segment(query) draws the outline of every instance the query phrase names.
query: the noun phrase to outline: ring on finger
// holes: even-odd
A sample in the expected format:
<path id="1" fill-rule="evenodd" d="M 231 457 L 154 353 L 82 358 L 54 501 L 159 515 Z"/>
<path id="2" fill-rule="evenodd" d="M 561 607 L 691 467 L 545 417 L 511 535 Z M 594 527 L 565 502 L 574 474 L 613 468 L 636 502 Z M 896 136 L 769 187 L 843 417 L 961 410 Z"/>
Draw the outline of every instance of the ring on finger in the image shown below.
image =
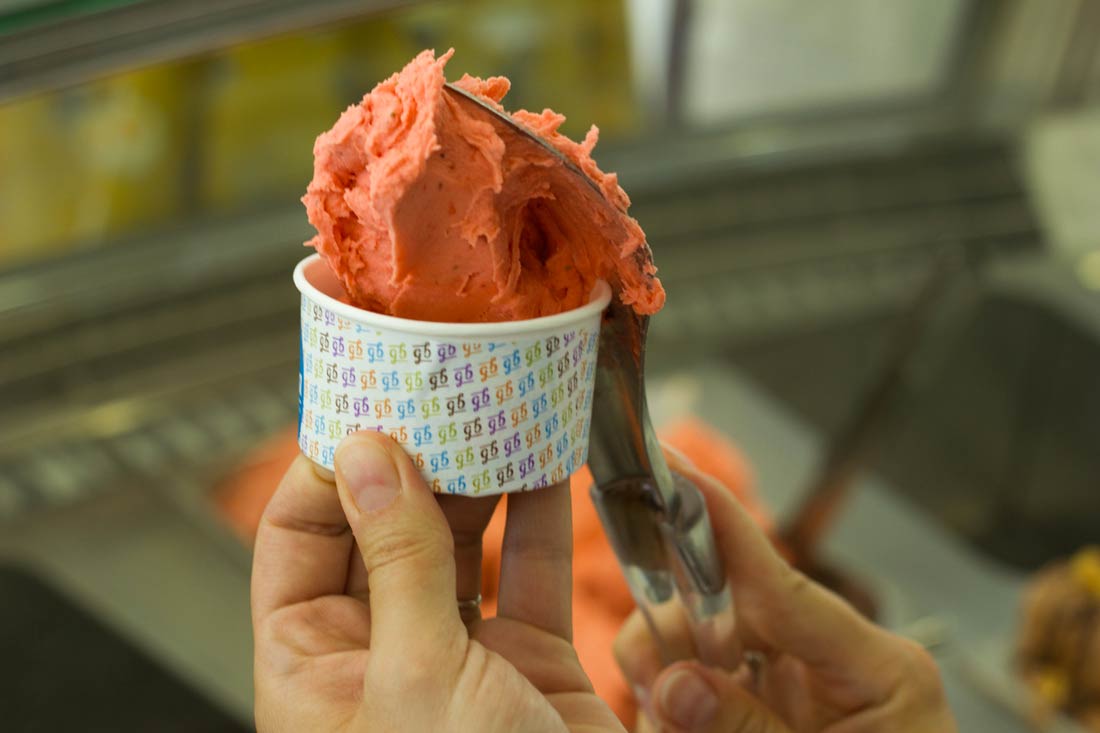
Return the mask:
<path id="1" fill-rule="evenodd" d="M 482 595 L 479 593 L 475 598 L 467 599 L 458 599 L 457 604 L 460 614 L 479 613 L 482 600 Z"/>
<path id="2" fill-rule="evenodd" d="M 744 662 L 750 673 L 752 683 L 756 684 L 760 682 L 763 672 L 768 660 L 767 656 L 763 652 L 750 650 L 745 652 L 743 656 Z"/>

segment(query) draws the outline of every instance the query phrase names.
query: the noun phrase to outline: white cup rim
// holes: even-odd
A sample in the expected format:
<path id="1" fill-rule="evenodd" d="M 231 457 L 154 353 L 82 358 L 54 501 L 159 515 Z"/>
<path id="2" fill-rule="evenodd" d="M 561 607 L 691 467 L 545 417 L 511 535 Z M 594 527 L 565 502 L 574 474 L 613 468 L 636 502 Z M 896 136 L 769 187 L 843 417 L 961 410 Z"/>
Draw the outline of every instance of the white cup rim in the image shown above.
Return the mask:
<path id="1" fill-rule="evenodd" d="M 306 271 L 322 260 L 320 254 L 312 254 L 299 262 L 294 271 L 293 280 L 298 290 L 312 300 L 345 318 L 361 324 L 415 335 L 480 338 L 503 338 L 561 328 L 587 319 L 602 312 L 608 305 L 612 295 L 610 286 L 603 280 L 598 281 L 590 295 L 589 302 L 581 307 L 553 315 L 514 321 L 466 323 L 426 321 L 403 318 L 381 314 L 358 308 L 343 302 L 323 292 L 308 279 Z"/>

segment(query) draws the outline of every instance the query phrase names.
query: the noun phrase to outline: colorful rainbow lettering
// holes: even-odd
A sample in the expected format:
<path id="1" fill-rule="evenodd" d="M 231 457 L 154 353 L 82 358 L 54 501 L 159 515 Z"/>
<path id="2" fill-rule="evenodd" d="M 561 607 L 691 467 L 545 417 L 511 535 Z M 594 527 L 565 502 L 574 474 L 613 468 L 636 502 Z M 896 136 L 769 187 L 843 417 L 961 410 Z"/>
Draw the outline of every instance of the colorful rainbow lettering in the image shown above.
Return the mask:
<path id="1" fill-rule="evenodd" d="M 367 327 L 343 318 L 303 295 L 302 309 L 298 445 L 305 456 L 332 470 L 336 446 L 344 436 L 360 430 L 384 431 L 404 446 L 435 492 L 472 495 L 515 492 L 544 487 L 562 480 L 580 468 L 587 459 L 599 322 L 598 317 L 562 332 L 525 336 L 511 342 L 468 339 L 414 338 L 401 333 Z"/>

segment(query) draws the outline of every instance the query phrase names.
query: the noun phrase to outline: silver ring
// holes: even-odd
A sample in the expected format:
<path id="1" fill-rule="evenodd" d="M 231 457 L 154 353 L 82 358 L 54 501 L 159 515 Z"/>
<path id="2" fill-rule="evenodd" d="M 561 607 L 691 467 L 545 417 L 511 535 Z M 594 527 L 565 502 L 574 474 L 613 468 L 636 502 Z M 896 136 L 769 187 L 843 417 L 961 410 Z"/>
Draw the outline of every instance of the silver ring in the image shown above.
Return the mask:
<path id="1" fill-rule="evenodd" d="M 766 655 L 757 651 L 749 650 L 744 653 L 743 657 L 746 665 L 750 673 L 752 683 L 755 685 L 760 683 L 768 659 Z"/>
<path id="2" fill-rule="evenodd" d="M 457 604 L 460 613 L 480 611 L 480 607 L 482 602 L 482 595 L 479 593 L 476 598 L 470 599 L 458 599 Z"/>

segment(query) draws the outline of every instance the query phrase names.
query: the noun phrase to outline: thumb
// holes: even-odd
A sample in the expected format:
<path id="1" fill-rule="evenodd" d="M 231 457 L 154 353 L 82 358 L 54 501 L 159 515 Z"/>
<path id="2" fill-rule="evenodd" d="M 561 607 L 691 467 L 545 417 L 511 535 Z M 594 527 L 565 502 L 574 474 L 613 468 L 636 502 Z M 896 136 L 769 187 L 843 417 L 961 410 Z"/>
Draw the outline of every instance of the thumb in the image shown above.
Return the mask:
<path id="1" fill-rule="evenodd" d="M 335 476 L 340 499 L 368 573 L 371 619 L 370 645 L 373 659 L 406 659 L 415 664 L 440 659 L 440 655 L 466 641 L 455 598 L 456 588 L 453 538 L 440 507 L 410 459 L 397 443 L 381 433 L 366 432 L 350 435 L 338 447 L 335 458 Z"/>
<path id="2" fill-rule="evenodd" d="M 790 733 L 790 729 L 775 716 L 762 702 L 725 673 L 691 662 L 680 662 L 666 669 L 656 680 L 653 690 L 653 714 L 664 730 L 680 733 Z"/>

